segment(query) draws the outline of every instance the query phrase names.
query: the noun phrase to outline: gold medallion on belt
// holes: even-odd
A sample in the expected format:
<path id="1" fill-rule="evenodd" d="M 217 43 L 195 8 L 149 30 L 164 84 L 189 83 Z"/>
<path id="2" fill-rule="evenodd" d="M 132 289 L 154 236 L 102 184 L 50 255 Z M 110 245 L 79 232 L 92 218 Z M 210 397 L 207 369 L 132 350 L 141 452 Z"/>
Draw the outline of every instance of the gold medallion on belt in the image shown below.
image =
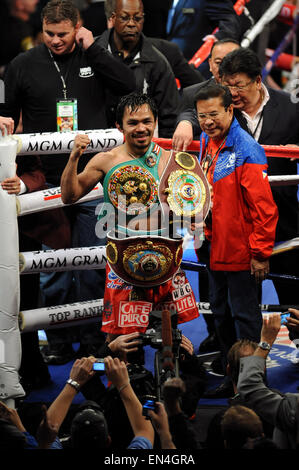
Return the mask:
<path id="1" fill-rule="evenodd" d="M 210 196 L 209 185 L 200 165 L 197 158 L 186 152 L 173 152 L 161 179 L 159 190 L 159 198 L 161 202 L 165 202 L 176 216 L 188 216 L 193 217 L 201 213 L 203 221 L 210 209 Z"/>
<path id="2" fill-rule="evenodd" d="M 158 186 L 156 180 L 149 170 L 137 165 L 128 164 L 115 170 L 110 177 L 107 190 L 108 190 L 109 199 L 115 208 L 127 213 L 129 215 L 135 215 L 149 210 L 152 205 L 158 201 Z"/>
<path id="3" fill-rule="evenodd" d="M 184 238 L 180 237 L 174 239 L 158 236 L 150 236 L 146 235 L 126 238 L 118 238 L 116 232 L 108 232 L 107 239 L 106 254 L 110 267 L 116 275 L 126 282 L 138 286 L 149 287 L 162 284 L 172 278 L 179 268 L 182 260 L 183 252 L 182 246 Z"/>

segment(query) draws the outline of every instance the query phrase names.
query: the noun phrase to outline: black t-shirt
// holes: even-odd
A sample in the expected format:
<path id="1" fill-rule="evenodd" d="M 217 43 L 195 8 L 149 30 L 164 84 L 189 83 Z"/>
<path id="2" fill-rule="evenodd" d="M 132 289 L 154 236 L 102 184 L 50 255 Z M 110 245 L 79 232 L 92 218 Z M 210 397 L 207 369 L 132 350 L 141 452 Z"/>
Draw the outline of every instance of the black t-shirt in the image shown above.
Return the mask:
<path id="1" fill-rule="evenodd" d="M 12 16 L 9 16 L 5 21 L 1 19 L 0 48 L 0 65 L 6 65 L 21 52 L 24 52 L 30 49 L 33 45 L 33 30 L 29 22 L 26 22 Z"/>

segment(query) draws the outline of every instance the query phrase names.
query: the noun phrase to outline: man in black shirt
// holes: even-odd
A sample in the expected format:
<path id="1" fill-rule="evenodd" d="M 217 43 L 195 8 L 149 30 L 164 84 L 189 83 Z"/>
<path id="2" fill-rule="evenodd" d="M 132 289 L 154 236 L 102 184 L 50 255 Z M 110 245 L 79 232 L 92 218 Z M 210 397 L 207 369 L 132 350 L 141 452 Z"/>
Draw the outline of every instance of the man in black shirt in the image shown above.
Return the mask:
<path id="1" fill-rule="evenodd" d="M 105 31 L 95 42 L 105 48 L 118 58 L 119 63 L 125 63 L 134 73 L 136 80 L 136 91 L 146 93 L 154 99 L 158 108 L 158 132 L 160 137 L 171 137 L 174 129 L 176 118 L 176 112 L 179 101 L 179 95 L 174 76 L 170 66 L 168 62 L 165 58 L 151 43 L 142 33 L 144 18 L 143 5 L 141 0 L 117 0 L 115 10 L 112 14 L 112 20 L 114 27 L 110 30 Z M 112 126 L 115 122 L 115 112 L 118 101 L 114 96 L 109 95 L 107 104 L 109 109 L 108 118 L 108 125 Z"/>
<path id="2" fill-rule="evenodd" d="M 181 90 L 184 88 L 200 82 L 204 81 L 204 77 L 193 65 L 188 63 L 179 47 L 173 42 L 162 39 L 165 35 L 155 33 L 155 27 L 157 27 L 157 17 L 159 13 L 161 17 L 160 8 L 167 12 L 169 8 L 164 5 L 159 8 L 158 3 L 153 6 L 153 11 L 149 11 L 152 7 L 152 0 L 151 1 L 151 6 L 143 0 L 144 10 L 145 15 L 144 22 L 143 31 L 147 38 L 151 43 L 154 48 L 161 52 L 166 58 L 170 65 L 174 75 L 179 81 Z M 107 27 L 108 29 L 113 27 L 113 22 L 112 17 L 115 12 L 116 6 L 116 0 L 105 0 L 105 12 L 107 23 Z M 154 22 L 155 26 L 153 29 L 153 23 Z"/>
<path id="3" fill-rule="evenodd" d="M 4 5 L 1 5 L 0 18 L 0 65 L 3 70 L 8 63 L 21 52 L 27 51 L 34 46 L 34 32 L 30 20 L 32 15 L 35 11 L 39 0 L 10 0 L 5 8 L 6 2 L 4 1 Z"/>

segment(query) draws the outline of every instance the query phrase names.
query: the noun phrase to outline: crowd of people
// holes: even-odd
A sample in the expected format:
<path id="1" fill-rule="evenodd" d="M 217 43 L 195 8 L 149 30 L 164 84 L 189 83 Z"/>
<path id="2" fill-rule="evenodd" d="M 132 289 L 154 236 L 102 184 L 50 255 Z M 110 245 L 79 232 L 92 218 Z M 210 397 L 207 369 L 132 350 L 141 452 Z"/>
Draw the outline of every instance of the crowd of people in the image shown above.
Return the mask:
<path id="1" fill-rule="evenodd" d="M 141 0 L 8 0 L 2 4 L 1 24 L 0 73 L 5 85 L 5 100 L 0 105 L 0 130 L 1 134 L 78 131 L 71 153 L 48 156 L 17 157 L 16 175 L 1 181 L 1 187 L 10 194 L 18 195 L 61 185 L 62 200 L 68 207 L 19 219 L 19 251 L 108 245 L 106 270 L 71 271 L 20 276 L 21 310 L 103 298 L 104 314 L 96 325 L 46 331 L 48 343 L 41 351 L 37 332 L 22 334 L 22 361 L 19 373 L 24 395 L 51 383 L 48 366 L 75 361 L 62 391 L 50 406 L 39 408 L 35 425 L 22 412 L 0 403 L 0 448 L 181 449 L 299 448 L 299 395 L 281 393 L 268 387 L 266 379 L 266 359 L 281 327 L 280 314 L 275 314 L 263 319 L 260 308 L 263 281 L 269 273 L 298 275 L 298 250 L 287 251 L 271 258 L 274 244 L 298 237 L 298 201 L 296 185 L 270 187 L 268 175 L 297 175 L 297 159 L 266 157 L 263 145 L 299 145 L 299 105 L 284 88 L 283 77 L 276 69 L 263 81 L 265 54 L 257 40 L 248 48 L 241 47 L 241 40 L 250 23 L 256 21 L 271 4 L 268 0 L 246 2 L 246 14 L 237 16 L 231 0 L 219 1 L 178 0 L 161 2 Z M 155 380 L 144 368 L 141 335 L 151 328 L 151 313 L 175 305 L 174 327 L 199 317 L 195 297 L 185 273 L 148 287 L 117 276 L 113 270 L 123 249 L 122 237 L 140 243 L 139 237 L 171 239 L 159 201 L 159 183 L 172 155 L 153 141 L 154 137 L 171 138 L 174 152 L 187 151 L 192 140 L 200 140 L 199 160 L 210 195 L 210 210 L 204 222 L 189 224 L 189 233 L 204 232 L 204 243 L 195 249 L 198 260 L 206 264 L 206 271 L 199 274 L 199 300 L 209 302 L 213 313 L 206 320 L 209 335 L 199 347 L 199 352 L 221 350 L 220 360 L 214 364 L 225 378 L 216 389 L 206 390 L 206 374 L 189 339 L 184 336 L 180 339 L 177 374 L 170 355 L 170 375 L 162 385 L 162 397 L 145 416 L 143 397 L 156 395 Z M 229 406 L 214 417 L 207 430 L 206 440 L 201 442 L 191 421 L 201 396 L 208 398 L 229 398 Z M 109 151 L 95 154 L 84 153 L 91 140 L 81 130 L 114 128 L 124 134 L 124 144 Z M 298 305 L 298 291 L 296 282 L 288 284 L 278 276 L 273 281 L 280 305 Z M 208 58 L 197 69 L 189 61 L 203 43 L 210 39 L 214 41 Z M 291 339 L 299 337 L 299 310 L 290 307 L 286 323 Z M 75 204 L 99 182 L 103 185 L 103 199 Z M 110 385 L 107 389 L 93 366 L 97 358 L 104 358 L 105 372 Z M 79 390 L 87 400 L 72 414 L 72 403 Z M 141 268 L 128 261 L 125 271 L 139 280 Z M 116 236 L 111 243 L 106 229 L 112 219 Z M 270 30 L 277 32 L 277 20 L 271 24 L 268 41 L 270 48 L 275 43 Z M 143 265 L 147 276 L 155 263 L 152 258 Z M 81 343 L 78 352 L 73 349 L 73 342 Z M 60 439 L 65 425 L 67 438 Z"/>

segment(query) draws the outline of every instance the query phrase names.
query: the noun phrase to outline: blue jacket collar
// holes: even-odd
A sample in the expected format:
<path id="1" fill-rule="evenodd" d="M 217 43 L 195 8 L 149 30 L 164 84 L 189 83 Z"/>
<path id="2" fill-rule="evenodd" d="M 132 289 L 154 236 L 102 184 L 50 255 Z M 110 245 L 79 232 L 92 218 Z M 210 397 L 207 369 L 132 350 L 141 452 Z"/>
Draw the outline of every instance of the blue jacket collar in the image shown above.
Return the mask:
<path id="1" fill-rule="evenodd" d="M 241 127 L 240 126 L 236 118 L 234 117 L 231 124 L 226 140 L 224 147 L 222 148 L 222 152 L 225 148 L 230 147 L 232 147 L 234 142 L 234 138 L 235 130 L 236 128 Z M 202 132 L 200 139 L 201 143 L 200 150 L 200 157 L 201 159 L 203 148 L 203 144 L 202 146 L 203 141 L 205 142 L 205 146 L 206 146 L 210 139 L 208 135 L 204 132 Z"/>

